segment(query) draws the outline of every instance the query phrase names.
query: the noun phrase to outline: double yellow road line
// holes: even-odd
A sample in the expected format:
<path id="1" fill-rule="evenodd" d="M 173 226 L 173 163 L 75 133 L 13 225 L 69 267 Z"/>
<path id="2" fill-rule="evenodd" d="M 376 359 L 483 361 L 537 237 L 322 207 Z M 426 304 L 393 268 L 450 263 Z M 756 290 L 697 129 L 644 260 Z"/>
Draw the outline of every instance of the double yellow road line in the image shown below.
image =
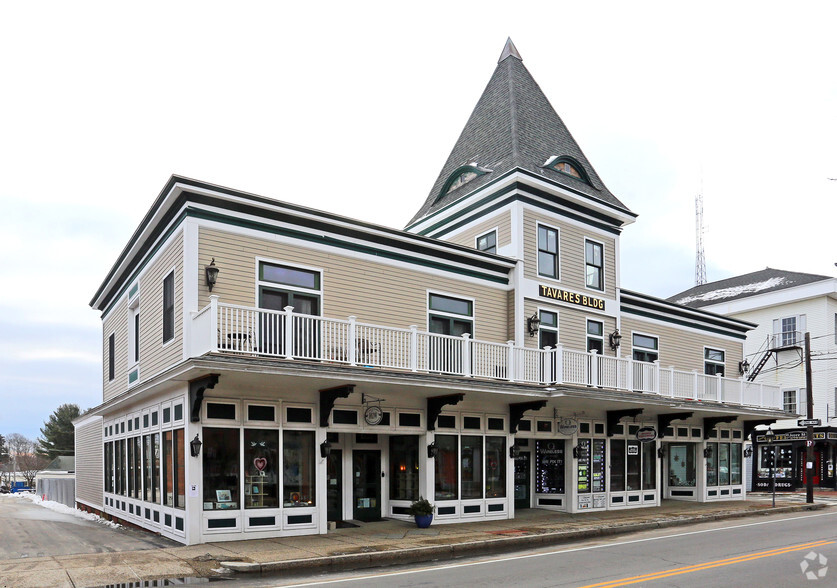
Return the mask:
<path id="1" fill-rule="evenodd" d="M 814 542 L 743 555 L 732 558 L 703 563 L 639 576 L 635 576 L 586 586 L 581 588 L 614 588 L 646 581 L 654 580 L 700 571 L 712 568 L 741 563 L 758 559 L 780 555 L 797 551 L 809 550 L 835 543 L 835 541 L 828 541 L 822 540 Z"/>

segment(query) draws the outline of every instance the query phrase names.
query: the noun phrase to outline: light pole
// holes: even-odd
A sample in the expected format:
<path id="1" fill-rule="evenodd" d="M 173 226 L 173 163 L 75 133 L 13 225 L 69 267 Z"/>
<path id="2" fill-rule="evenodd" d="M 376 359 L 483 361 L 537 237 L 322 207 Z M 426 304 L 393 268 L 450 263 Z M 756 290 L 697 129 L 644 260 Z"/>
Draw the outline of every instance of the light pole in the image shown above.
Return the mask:
<path id="1" fill-rule="evenodd" d="M 772 456 L 771 467 L 771 481 L 772 503 L 772 507 L 775 508 L 775 477 L 776 461 L 775 448 L 772 446 L 775 438 L 775 434 L 772 430 L 772 427 L 768 427 L 765 437 L 770 448 Z"/>

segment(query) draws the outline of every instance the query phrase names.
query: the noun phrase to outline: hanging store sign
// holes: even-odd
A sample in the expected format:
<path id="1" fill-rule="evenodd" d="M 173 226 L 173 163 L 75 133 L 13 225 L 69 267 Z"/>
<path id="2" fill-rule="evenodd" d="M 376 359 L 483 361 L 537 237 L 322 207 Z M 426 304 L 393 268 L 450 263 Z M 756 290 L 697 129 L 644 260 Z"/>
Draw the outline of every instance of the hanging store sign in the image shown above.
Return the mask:
<path id="1" fill-rule="evenodd" d="M 578 423 L 575 419 L 569 418 L 562 418 L 559 422 L 558 428 L 558 432 L 563 435 L 567 435 L 569 436 L 573 435 L 577 432 L 578 428 Z"/>
<path id="2" fill-rule="evenodd" d="M 372 426 L 379 425 L 383 418 L 383 411 L 378 405 L 372 405 L 367 407 L 364 413 L 364 419 L 367 424 Z"/>
<path id="3" fill-rule="evenodd" d="M 605 300 L 564 290 L 563 289 L 550 287 L 543 285 L 539 285 L 539 295 L 543 297 L 549 298 L 571 304 L 585 307 L 603 311 L 605 310 Z"/>
<path id="4" fill-rule="evenodd" d="M 644 443 L 649 442 L 656 440 L 657 436 L 657 431 L 652 427 L 642 427 L 637 431 L 635 436 L 637 440 Z"/>

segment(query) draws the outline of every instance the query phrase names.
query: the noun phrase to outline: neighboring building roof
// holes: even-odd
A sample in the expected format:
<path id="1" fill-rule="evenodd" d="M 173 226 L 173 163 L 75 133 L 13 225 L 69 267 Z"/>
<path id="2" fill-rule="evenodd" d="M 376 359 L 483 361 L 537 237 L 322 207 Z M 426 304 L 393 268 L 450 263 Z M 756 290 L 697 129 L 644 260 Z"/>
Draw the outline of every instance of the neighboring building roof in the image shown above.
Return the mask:
<path id="1" fill-rule="evenodd" d="M 61 456 L 57 457 L 41 471 L 56 471 L 75 472 L 75 456 Z"/>
<path id="2" fill-rule="evenodd" d="M 766 269 L 697 286 L 670 297 L 669 301 L 695 308 L 702 307 L 767 293 L 821 281 L 834 279 L 829 276 L 811 274 L 773 269 L 768 267 Z"/>
<path id="3" fill-rule="evenodd" d="M 636 216 L 608 190 L 544 94 L 527 69 L 513 44 L 509 38 L 493 74 L 423 205 L 410 222 L 408 226 L 436 210 L 458 200 L 515 168 L 526 170 L 571 190 Z M 567 157 L 579 166 L 589 182 L 545 166 L 549 159 Z M 475 178 L 444 194 L 442 192 L 456 171 L 464 167 L 477 168 L 480 173 Z"/>

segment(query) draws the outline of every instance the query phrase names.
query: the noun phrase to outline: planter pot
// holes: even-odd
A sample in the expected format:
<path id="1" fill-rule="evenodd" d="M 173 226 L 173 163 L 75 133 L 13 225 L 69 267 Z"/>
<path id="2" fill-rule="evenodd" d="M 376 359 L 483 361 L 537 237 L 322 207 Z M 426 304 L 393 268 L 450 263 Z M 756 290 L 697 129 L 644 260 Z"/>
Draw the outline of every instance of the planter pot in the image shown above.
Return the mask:
<path id="1" fill-rule="evenodd" d="M 428 528 L 431 524 L 433 517 L 432 513 L 428 515 L 415 515 L 415 521 L 418 528 Z"/>

